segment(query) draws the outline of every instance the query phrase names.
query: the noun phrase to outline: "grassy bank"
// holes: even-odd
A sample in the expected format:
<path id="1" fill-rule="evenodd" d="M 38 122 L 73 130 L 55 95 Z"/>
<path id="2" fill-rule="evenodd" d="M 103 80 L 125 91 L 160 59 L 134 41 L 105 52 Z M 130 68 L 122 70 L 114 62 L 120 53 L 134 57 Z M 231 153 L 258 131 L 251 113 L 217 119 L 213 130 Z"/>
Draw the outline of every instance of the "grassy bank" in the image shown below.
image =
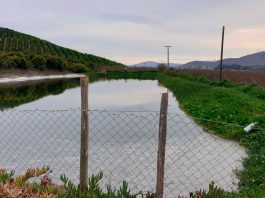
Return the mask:
<path id="1" fill-rule="evenodd" d="M 243 127 L 235 126 L 236 125 L 245 126 L 246 125 L 253 122 L 258 122 L 259 128 L 265 128 L 265 89 L 254 85 L 238 84 L 226 81 L 220 82 L 211 82 L 199 77 L 195 78 L 184 75 L 173 77 L 164 74 L 152 72 L 152 73 L 145 72 L 141 74 L 131 73 L 113 73 L 108 75 L 108 78 L 115 79 L 127 78 L 136 79 L 140 76 L 140 79 L 158 79 L 161 84 L 170 89 L 177 98 L 182 109 L 189 115 L 193 117 L 202 118 L 194 120 L 209 132 L 215 134 L 224 138 L 234 140 L 238 142 L 247 149 L 249 157 L 243 161 L 244 170 L 238 173 L 240 179 L 239 188 L 240 193 L 249 197 L 253 197 L 257 198 L 261 197 L 265 197 L 265 131 L 255 130 L 250 133 L 243 132 Z M 220 124 L 219 122 L 230 123 L 235 124 L 235 125 Z M 218 121 L 218 122 L 209 122 L 208 119 Z"/>
<path id="2" fill-rule="evenodd" d="M 106 78 L 107 77 L 109 79 L 132 79 L 149 80 L 155 80 L 160 78 L 164 76 L 165 76 L 165 74 L 161 72 L 153 71 L 143 71 L 139 72 L 135 71 L 129 72 L 117 71 L 113 71 L 115 72 L 107 72 Z"/>
<path id="3" fill-rule="evenodd" d="M 159 82 L 171 90 L 177 98 L 182 109 L 192 116 L 208 120 L 209 119 L 244 126 L 253 122 L 258 122 L 260 128 L 265 128 L 265 101 L 264 99 L 265 89 L 252 85 L 239 85 L 228 82 L 209 82 L 202 79 L 179 77 L 167 77 L 169 76 L 159 79 Z M 231 125 L 221 124 L 217 122 L 211 122 L 199 119 L 195 121 L 198 123 L 210 132 L 225 138 L 234 140 L 238 142 L 246 148 L 248 152 L 249 158 L 244 161 L 244 170 L 239 173 L 240 182 L 239 186 L 241 194 L 246 194 L 250 197 L 265 197 L 265 131 L 254 130 L 250 133 L 245 133 L 241 127 Z"/>

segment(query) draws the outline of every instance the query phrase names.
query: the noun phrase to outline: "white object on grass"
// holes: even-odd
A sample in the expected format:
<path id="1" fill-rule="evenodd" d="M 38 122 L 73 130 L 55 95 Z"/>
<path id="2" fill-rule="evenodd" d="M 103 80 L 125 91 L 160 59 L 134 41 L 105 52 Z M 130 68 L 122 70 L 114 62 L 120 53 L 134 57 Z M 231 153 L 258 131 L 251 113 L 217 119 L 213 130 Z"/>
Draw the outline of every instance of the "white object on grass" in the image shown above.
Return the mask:
<path id="1" fill-rule="evenodd" d="M 244 130 L 246 132 L 251 132 L 249 131 L 253 130 L 254 126 L 258 123 L 257 122 L 253 122 L 255 123 L 252 123 L 245 127 Z"/>

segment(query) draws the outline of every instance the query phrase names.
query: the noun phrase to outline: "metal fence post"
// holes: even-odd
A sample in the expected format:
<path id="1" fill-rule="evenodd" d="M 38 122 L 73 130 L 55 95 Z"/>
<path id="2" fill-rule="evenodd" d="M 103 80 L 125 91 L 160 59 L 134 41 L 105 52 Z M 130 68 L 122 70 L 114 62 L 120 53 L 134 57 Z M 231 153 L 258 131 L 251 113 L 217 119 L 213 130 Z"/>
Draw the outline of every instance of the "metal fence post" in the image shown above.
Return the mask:
<path id="1" fill-rule="evenodd" d="M 88 77 L 82 77 L 80 78 L 81 92 L 81 137 L 80 156 L 80 187 L 82 191 L 85 191 L 87 189 L 88 175 L 88 127 L 89 129 L 88 122 Z"/>
<path id="2" fill-rule="evenodd" d="M 167 123 L 167 119 L 168 99 L 168 93 L 164 93 L 162 94 L 160 111 L 159 130 L 158 148 L 157 165 L 157 172 L 156 191 L 156 198 L 163 198 L 164 177 L 164 173 L 165 153 L 166 141 Z"/>

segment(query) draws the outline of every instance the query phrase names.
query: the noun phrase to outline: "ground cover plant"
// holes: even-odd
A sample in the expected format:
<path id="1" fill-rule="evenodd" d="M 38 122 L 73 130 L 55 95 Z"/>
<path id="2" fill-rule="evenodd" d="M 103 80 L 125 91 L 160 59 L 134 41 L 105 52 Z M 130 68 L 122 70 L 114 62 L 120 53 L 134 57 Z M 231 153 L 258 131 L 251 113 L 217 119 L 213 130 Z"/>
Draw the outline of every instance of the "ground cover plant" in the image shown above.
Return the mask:
<path id="1" fill-rule="evenodd" d="M 265 89 L 262 88 L 255 85 L 249 85 L 237 84 L 225 81 L 221 82 L 211 82 L 201 78 L 192 78 L 181 76 L 183 77 L 166 77 L 159 80 L 162 84 L 170 89 L 177 98 L 182 109 L 195 118 L 196 122 L 202 126 L 208 131 L 224 138 L 235 140 L 246 148 L 249 156 L 243 163 L 244 169 L 243 171 L 237 172 L 240 180 L 239 189 L 242 194 L 246 194 L 250 197 L 263 197 L 265 194 L 265 143 L 265 131 L 259 130 L 255 130 L 250 133 L 243 132 L 243 127 L 239 127 L 234 125 L 220 124 L 222 122 L 245 126 L 250 123 L 257 122 L 259 127 L 265 129 L 265 102 L 264 97 Z M 208 120 L 213 120 L 217 122 L 206 121 Z"/>
<path id="2" fill-rule="evenodd" d="M 3 169 L 0 169 L 0 197 L 3 198 L 135 198 L 139 197 L 144 198 L 155 198 L 155 193 L 145 192 L 146 193 L 140 192 L 135 194 L 131 193 L 127 182 L 124 181 L 120 188 L 115 189 L 110 186 L 103 190 L 100 186 L 100 181 L 103 177 L 103 173 L 101 172 L 96 175 L 92 175 L 88 180 L 88 186 L 85 191 L 81 191 L 80 186 L 74 184 L 64 175 L 61 176 L 62 185 L 54 184 L 49 176 L 50 168 L 51 167 L 45 166 L 41 168 L 28 169 L 24 175 L 14 176 L 14 171 L 9 172 Z M 240 196 L 238 194 L 225 192 L 224 190 L 215 186 L 213 182 L 209 184 L 209 190 L 199 190 L 191 193 L 186 197 L 177 196 L 179 198 L 237 198 Z M 38 178 L 41 180 L 38 182 L 32 182 L 28 181 L 33 178 Z"/>
<path id="3" fill-rule="evenodd" d="M 81 192 L 80 186 L 74 184 L 64 175 L 61 176 L 61 178 L 63 185 L 54 184 L 49 176 L 50 167 L 46 166 L 45 167 L 32 169 L 28 169 L 24 175 L 14 176 L 14 171 L 9 172 L 3 169 L 0 169 L 0 197 L 3 198 L 135 198 L 136 196 L 131 193 L 128 187 L 128 184 L 124 181 L 121 187 L 117 189 L 108 186 L 106 190 L 104 190 L 100 187 L 99 183 L 103 176 L 101 172 L 97 175 L 93 175 L 89 178 L 87 190 Z M 142 195 L 142 197 L 149 198 L 155 197 L 153 193 L 140 194 L 137 195 Z M 40 178 L 40 182 L 33 182 L 28 181 L 33 178 Z"/>

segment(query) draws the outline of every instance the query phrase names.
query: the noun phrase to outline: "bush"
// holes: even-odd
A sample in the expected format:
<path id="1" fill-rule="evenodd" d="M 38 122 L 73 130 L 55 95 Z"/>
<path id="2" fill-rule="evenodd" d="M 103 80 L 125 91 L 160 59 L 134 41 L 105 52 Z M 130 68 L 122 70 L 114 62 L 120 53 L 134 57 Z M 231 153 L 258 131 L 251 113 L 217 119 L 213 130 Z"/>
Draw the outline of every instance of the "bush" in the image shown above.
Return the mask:
<path id="1" fill-rule="evenodd" d="M 132 195 L 129 188 L 128 187 L 128 183 L 124 181 L 123 182 L 122 186 L 117 190 L 118 189 L 113 188 L 109 185 L 107 186 L 107 190 L 103 191 L 99 185 L 99 183 L 103 176 L 102 172 L 99 173 L 99 174 L 91 176 L 88 181 L 88 186 L 86 191 L 81 191 L 80 186 L 80 185 L 77 186 L 72 183 L 68 178 L 63 175 L 61 177 L 62 182 L 63 180 L 65 191 L 66 189 L 66 193 L 65 197 L 74 198 L 81 198 L 79 197 L 86 198 L 93 198 L 91 197 L 100 198 L 135 198 L 136 196 L 137 195 Z M 155 194 L 150 194 L 149 192 L 145 195 L 140 196 L 142 197 L 149 198 L 153 198 Z"/>
<path id="2" fill-rule="evenodd" d="M 218 187 L 214 185 L 214 182 L 211 182 L 209 185 L 209 191 L 201 190 L 195 192 L 191 192 L 190 194 L 190 198 L 239 198 L 239 194 L 235 193 L 231 193 L 225 192 L 222 188 L 218 188 Z"/>
<path id="3" fill-rule="evenodd" d="M 26 60 L 26 57 L 23 55 L 19 56 L 14 56 L 14 60 L 16 67 L 16 68 L 23 69 L 28 69 L 32 67 L 32 65 L 30 61 Z"/>
<path id="4" fill-rule="evenodd" d="M 78 73 L 84 73 L 89 71 L 86 65 L 85 64 L 77 63 L 73 63 L 75 64 L 68 65 L 67 69 L 73 72 Z"/>
<path id="5" fill-rule="evenodd" d="M 44 57 L 39 55 L 34 55 L 36 56 L 33 56 L 32 60 L 32 64 L 33 68 L 39 69 L 42 70 L 46 69 L 46 61 Z"/>
<path id="6" fill-rule="evenodd" d="M 70 71 L 77 73 L 83 73 L 88 72 L 90 67 L 91 69 L 96 66 L 92 63 L 87 64 L 83 61 L 79 62 L 79 60 L 63 58 L 56 55 L 42 54 L 37 54 L 29 52 L 22 53 L 20 52 L 0 52 L 0 68 L 9 69 L 28 69 L 32 68 L 42 70 L 49 69 L 62 71 L 67 69 Z"/>
<path id="7" fill-rule="evenodd" d="M 4 68 L 11 69 L 17 68 L 15 67 L 17 66 L 14 58 L 13 57 L 10 57 L 6 58 L 3 62 Z"/>
<path id="8" fill-rule="evenodd" d="M 46 60 L 46 64 L 47 68 L 62 70 L 66 69 L 67 66 L 67 62 L 62 58 L 55 56 L 47 56 Z"/>
<path id="9" fill-rule="evenodd" d="M 166 65 L 161 63 L 160 65 L 159 63 L 158 67 L 157 65 L 158 71 L 162 72 L 167 70 L 167 66 Z"/>

